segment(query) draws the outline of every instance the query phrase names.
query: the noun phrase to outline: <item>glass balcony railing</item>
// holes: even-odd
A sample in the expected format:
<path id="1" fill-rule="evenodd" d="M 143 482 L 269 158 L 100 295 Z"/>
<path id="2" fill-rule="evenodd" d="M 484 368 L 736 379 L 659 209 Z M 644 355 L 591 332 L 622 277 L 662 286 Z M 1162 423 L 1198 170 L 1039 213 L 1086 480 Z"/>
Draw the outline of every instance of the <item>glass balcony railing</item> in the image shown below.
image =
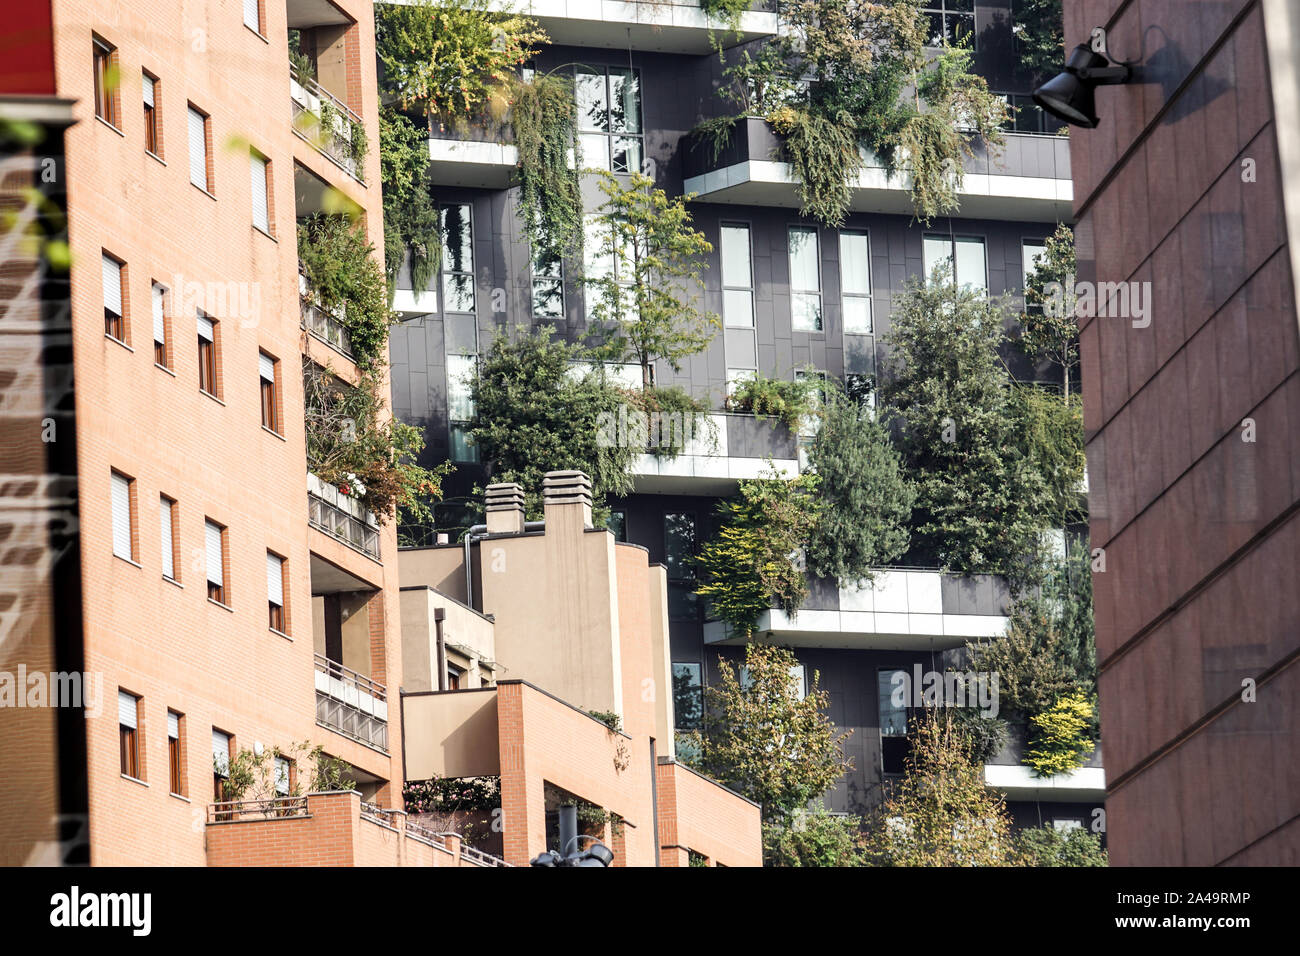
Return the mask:
<path id="1" fill-rule="evenodd" d="M 317 704 L 317 723 L 373 748 L 388 752 L 387 695 L 384 685 L 318 653 L 315 657 L 315 684 Z"/>
<path id="2" fill-rule="evenodd" d="M 380 536 L 378 523 L 373 514 L 355 499 L 342 494 L 335 488 L 309 472 L 308 486 L 309 522 L 312 526 L 375 560 L 380 561 Z"/>
<path id="3" fill-rule="evenodd" d="M 361 143 L 357 135 L 362 123 L 360 116 L 316 81 L 291 69 L 290 84 L 293 127 L 300 137 L 310 143 L 324 156 L 359 182 L 364 182 L 364 171 L 359 157 Z"/>
<path id="4" fill-rule="evenodd" d="M 344 322 L 342 307 L 337 314 L 322 306 L 304 275 L 300 273 L 299 278 L 300 300 L 300 326 L 313 337 L 341 353 L 351 360 L 355 360 L 351 348 L 348 332 Z"/>

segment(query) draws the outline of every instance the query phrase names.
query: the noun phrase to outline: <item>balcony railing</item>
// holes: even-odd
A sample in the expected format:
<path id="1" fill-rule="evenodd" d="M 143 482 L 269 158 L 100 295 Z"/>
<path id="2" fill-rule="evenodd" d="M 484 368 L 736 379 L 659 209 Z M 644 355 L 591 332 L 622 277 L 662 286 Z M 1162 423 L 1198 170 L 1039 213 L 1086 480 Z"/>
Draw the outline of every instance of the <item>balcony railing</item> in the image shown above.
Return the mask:
<path id="1" fill-rule="evenodd" d="M 408 821 L 406 825 L 407 835 L 430 844 L 441 849 L 451 852 L 446 840 L 446 836 L 458 836 L 458 834 L 438 832 L 423 826 Z M 460 852 L 462 860 L 483 867 L 510 867 L 511 865 L 501 858 L 464 844 L 462 837 Z"/>
<path id="2" fill-rule="evenodd" d="M 295 818 L 308 816 L 307 796 L 287 796 L 258 800 L 226 801 L 209 804 L 207 810 L 207 823 L 226 823 Z"/>
<path id="3" fill-rule="evenodd" d="M 316 476 L 308 473 L 309 523 L 314 527 L 359 551 L 376 561 L 380 561 L 380 536 L 377 522 L 372 513 L 353 498 L 339 493 L 338 489 L 324 482 Z"/>
<path id="4" fill-rule="evenodd" d="M 317 700 L 317 722 L 344 735 L 373 748 L 387 752 L 388 745 L 386 686 L 318 653 L 315 657 L 315 684 Z"/>
<path id="5" fill-rule="evenodd" d="M 291 68 L 290 86 L 294 131 L 323 155 L 359 182 L 364 182 L 362 169 L 356 158 L 354 147 L 355 128 L 361 126 L 362 121 L 359 115 L 313 79 L 301 76 Z M 333 115 L 328 128 L 323 128 L 321 121 L 323 104 L 329 104 L 325 111 Z"/>
<path id="6" fill-rule="evenodd" d="M 362 801 L 360 813 L 361 817 L 397 830 L 399 811 L 383 807 Z"/>
<path id="7" fill-rule="evenodd" d="M 299 277 L 300 299 L 300 324 L 310 335 L 355 361 L 351 348 L 348 332 L 343 320 L 343 307 L 337 315 L 322 306 L 304 275 L 300 272 Z"/>

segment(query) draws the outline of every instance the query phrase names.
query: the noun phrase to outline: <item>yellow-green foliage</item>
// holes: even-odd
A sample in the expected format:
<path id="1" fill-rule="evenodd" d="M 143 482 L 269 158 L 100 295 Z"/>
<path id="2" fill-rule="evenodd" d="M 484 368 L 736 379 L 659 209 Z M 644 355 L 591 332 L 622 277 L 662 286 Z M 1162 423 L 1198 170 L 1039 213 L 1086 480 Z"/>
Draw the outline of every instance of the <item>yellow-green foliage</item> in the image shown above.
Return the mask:
<path id="1" fill-rule="evenodd" d="M 1087 734 L 1094 707 L 1081 693 L 1075 693 L 1061 698 L 1045 712 L 1031 718 L 1031 742 L 1025 754 L 1025 762 L 1040 776 L 1048 776 L 1071 771 L 1081 766 L 1095 748 Z"/>

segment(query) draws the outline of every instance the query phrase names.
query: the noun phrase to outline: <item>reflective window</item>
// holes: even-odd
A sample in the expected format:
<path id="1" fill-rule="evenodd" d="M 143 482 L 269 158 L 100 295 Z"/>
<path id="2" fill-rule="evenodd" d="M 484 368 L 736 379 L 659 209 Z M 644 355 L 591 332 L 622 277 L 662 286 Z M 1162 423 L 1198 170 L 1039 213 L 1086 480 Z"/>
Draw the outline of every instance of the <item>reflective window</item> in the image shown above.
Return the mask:
<path id="1" fill-rule="evenodd" d="M 840 271 L 844 332 L 852 334 L 869 334 L 873 333 L 868 234 L 862 231 L 840 232 Z"/>
<path id="2" fill-rule="evenodd" d="M 698 730 L 702 725 L 704 697 L 703 699 L 702 667 L 699 662 L 673 663 L 672 668 L 674 717 L 675 729 L 681 731 Z"/>
<path id="3" fill-rule="evenodd" d="M 582 163 L 585 168 L 609 170 L 616 173 L 640 172 L 644 153 L 640 72 L 624 67 L 594 67 L 580 66 L 575 69 L 575 84 Z"/>
<path id="4" fill-rule="evenodd" d="M 442 235 L 442 263 L 444 312 L 475 312 L 472 212 L 470 204 L 455 204 L 440 208 L 440 220 Z"/>
<path id="5" fill-rule="evenodd" d="M 750 327 L 754 325 L 753 286 L 751 263 L 750 230 L 748 226 L 741 224 L 722 224 L 720 232 L 720 243 L 721 275 L 723 291 L 723 315 L 726 326 Z"/>
<path id="6" fill-rule="evenodd" d="M 795 330 L 808 331 L 822 331 L 822 315 L 818 241 L 816 229 L 810 227 L 789 227 L 788 234 L 792 325 Z"/>

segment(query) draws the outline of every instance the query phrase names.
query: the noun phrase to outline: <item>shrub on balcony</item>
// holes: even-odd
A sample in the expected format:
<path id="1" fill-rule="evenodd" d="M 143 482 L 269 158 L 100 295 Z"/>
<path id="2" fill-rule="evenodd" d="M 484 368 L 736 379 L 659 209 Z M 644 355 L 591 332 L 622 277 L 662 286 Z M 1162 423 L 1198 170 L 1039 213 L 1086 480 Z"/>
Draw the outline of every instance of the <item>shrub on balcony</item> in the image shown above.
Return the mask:
<path id="1" fill-rule="evenodd" d="M 299 259 L 312 294 L 317 296 L 322 307 L 338 316 L 348 332 L 351 349 L 357 365 L 364 371 L 380 365 L 387 344 L 389 327 L 396 317 L 389 308 L 385 275 L 374 256 L 374 248 L 367 237 L 363 225 L 343 215 L 315 214 L 299 223 L 297 237 Z"/>
<path id="2" fill-rule="evenodd" d="M 279 797 L 296 797 L 307 793 L 352 790 L 356 781 L 350 776 L 351 767 L 345 762 L 326 754 L 321 746 L 304 741 L 292 744 L 286 748 L 272 747 L 263 749 L 259 754 L 244 747 L 222 764 L 214 755 L 214 772 L 223 776 L 222 799 L 229 802 L 270 800 Z M 276 758 L 289 759 L 298 771 L 280 786 L 276 776 Z"/>
<path id="3" fill-rule="evenodd" d="M 724 23 L 732 31 L 738 30 L 743 13 L 749 8 L 753 0 L 700 0 L 701 10 L 708 16 Z"/>
<path id="4" fill-rule="evenodd" d="M 305 426 L 308 470 L 324 481 L 344 488 L 373 514 L 382 525 L 392 518 L 399 507 L 417 521 L 433 521 L 427 505 L 441 496 L 441 480 L 453 469 L 449 461 L 429 470 L 417 463 L 425 442 L 419 428 L 402 423 L 390 415 L 381 396 L 385 383 L 373 372 L 363 372 L 357 386 L 349 386 L 309 361 L 304 361 Z"/>
<path id="5" fill-rule="evenodd" d="M 404 109 L 418 109 L 426 115 L 430 130 L 435 122 L 449 124 L 463 123 L 488 110 L 504 114 L 511 78 L 548 38 L 532 18 L 491 10 L 491 0 L 419 0 L 408 4 L 384 4 L 376 7 L 376 51 L 386 84 Z"/>
<path id="6" fill-rule="evenodd" d="M 837 385 L 828 383 L 825 392 L 820 426 L 809 450 L 809 467 L 819 477 L 818 496 L 820 507 L 808 540 L 806 553 L 809 567 L 818 576 L 836 578 L 842 585 L 861 584 L 871 579 L 871 570 L 890 563 L 906 552 L 911 538 L 907 527 L 916 493 L 904 474 L 901 459 L 887 431 L 870 410 L 849 398 Z"/>
<path id="7" fill-rule="evenodd" d="M 768 825 L 763 828 L 764 865 L 778 867 L 850 867 L 866 865 L 865 836 L 861 817 L 834 815 L 819 806 L 796 816 L 786 825 Z"/>
<path id="8" fill-rule="evenodd" d="M 604 361 L 631 361 L 641 365 L 644 389 L 653 386 L 653 363 L 663 361 L 679 372 L 682 360 L 706 349 L 721 325 L 718 315 L 697 308 L 695 292 L 713 246 L 693 224 L 686 197 L 670 197 L 647 177 L 633 172 L 625 185 L 613 174 L 603 173 L 599 184 L 606 198 L 597 219 L 596 256 L 613 267 L 584 278 L 592 300 L 593 346 Z"/>
<path id="9" fill-rule="evenodd" d="M 1047 710 L 1030 718 L 1030 734 L 1029 745 L 1025 753 L 1025 764 L 1033 769 L 1038 776 L 1049 776 L 1070 772 L 1082 766 L 1096 746 L 1090 738 L 1090 728 L 1095 712 L 1093 705 L 1082 693 L 1075 693 L 1060 698 Z"/>
<path id="10" fill-rule="evenodd" d="M 530 81 L 516 84 L 512 94 L 511 119 L 518 156 L 519 218 L 534 255 L 539 261 L 557 261 L 564 255 L 581 261 L 583 241 L 583 210 L 579 173 L 581 159 L 577 133 L 578 122 L 576 101 L 571 79 L 553 74 L 538 74 Z"/>
<path id="11" fill-rule="evenodd" d="M 694 562 L 701 578 L 695 593 L 708 599 L 713 616 L 727 623 L 738 636 L 748 637 L 753 632 L 761 615 L 774 605 L 793 615 L 808 595 L 808 584 L 796 561 L 817 518 L 817 475 L 805 474 L 790 480 L 774 475 L 740 482 L 737 496 L 719 501 L 717 508 L 720 526 L 717 536 L 704 544 Z"/>
<path id="12" fill-rule="evenodd" d="M 789 649 L 750 643 L 745 648 L 746 679 L 743 683 L 728 660 L 719 659 L 719 680 L 706 689 L 707 703 L 701 736 L 701 770 L 742 795 L 760 804 L 763 823 L 789 827 L 794 816 L 833 786 L 847 768 L 842 746 L 851 734 L 839 733 L 825 713 L 830 695 L 819 687 L 817 672 L 812 673 L 806 693 L 802 698 L 791 671 L 798 661 Z"/>
<path id="13" fill-rule="evenodd" d="M 1081 827 L 1060 831 L 1052 823 L 1038 827 L 1028 828 L 1019 833 L 1019 843 L 1025 858 L 1025 865 L 1040 867 L 1108 867 L 1108 854 L 1101 844 L 1100 836 Z"/>
<path id="14" fill-rule="evenodd" d="M 726 399 L 727 409 L 751 413 L 757 416 L 769 416 L 785 425 L 791 434 L 797 434 L 802 424 L 815 413 L 822 382 L 818 378 L 810 375 L 792 380 L 769 378 L 757 373 L 740 380 Z"/>
<path id="15" fill-rule="evenodd" d="M 391 108 L 382 108 L 379 113 L 381 178 L 383 195 L 385 259 L 389 294 L 395 289 L 398 275 L 404 262 L 409 261 L 412 289 L 425 290 L 439 268 L 441 256 L 441 233 L 437 208 L 431 196 L 428 170 L 430 161 L 427 133 L 417 128 L 405 115 Z"/>

